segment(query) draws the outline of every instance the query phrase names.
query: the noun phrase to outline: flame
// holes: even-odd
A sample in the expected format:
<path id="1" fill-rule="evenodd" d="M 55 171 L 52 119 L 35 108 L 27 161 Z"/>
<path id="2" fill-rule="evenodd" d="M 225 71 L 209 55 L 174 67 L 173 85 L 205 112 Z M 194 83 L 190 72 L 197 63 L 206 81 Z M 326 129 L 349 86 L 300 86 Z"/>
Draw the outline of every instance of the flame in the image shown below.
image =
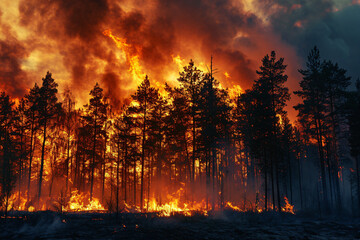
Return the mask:
<path id="1" fill-rule="evenodd" d="M 184 66 L 186 65 L 185 60 L 180 57 L 180 55 L 176 55 L 178 56 L 173 57 L 175 56 L 172 56 L 173 61 L 176 65 L 177 66 L 179 71 L 181 71 Z"/>
<path id="2" fill-rule="evenodd" d="M 239 207 L 235 206 L 230 202 L 226 202 L 226 207 L 227 207 L 235 211 L 242 211 Z"/>
<path id="3" fill-rule="evenodd" d="M 113 35 L 111 30 L 106 30 L 102 33 L 106 36 L 110 37 L 115 43 L 118 48 L 125 54 L 126 60 L 129 65 L 129 69 L 128 70 L 132 76 L 133 80 L 135 80 L 137 84 L 140 84 L 143 80 L 145 78 L 145 74 L 142 67 L 140 63 L 140 56 L 141 48 L 132 45 L 128 43 L 127 43 L 125 38 L 121 38 L 114 35 Z"/>
<path id="4" fill-rule="evenodd" d="M 286 196 L 284 197 L 285 205 L 282 209 L 283 212 L 287 212 L 292 214 L 296 214 L 294 212 L 294 206 L 290 204 L 287 197 Z"/>
<path id="5" fill-rule="evenodd" d="M 234 99 L 241 94 L 245 92 L 244 91 L 241 87 L 240 85 L 232 85 L 234 86 L 228 89 L 229 97 L 232 99 Z"/>
<path id="6" fill-rule="evenodd" d="M 156 213 L 157 216 L 164 217 L 168 217 L 176 214 L 180 214 L 184 216 L 192 216 L 195 214 L 200 214 L 208 217 L 208 211 L 211 207 L 209 204 L 208 207 L 204 198 L 201 202 L 193 201 L 183 201 L 185 189 L 180 187 L 174 194 L 168 194 L 166 199 L 163 204 L 159 204 L 155 198 L 151 198 L 150 200 L 145 199 L 143 209 L 145 212 L 152 213 Z M 81 193 L 76 189 L 71 192 L 69 200 L 62 207 L 62 212 L 75 212 L 98 211 L 106 211 L 107 209 L 101 204 L 100 200 L 94 197 L 90 201 L 89 193 Z M 20 196 L 20 202 L 18 193 L 14 193 L 9 199 L 8 204 L 8 211 L 12 210 L 19 211 L 26 211 L 33 212 L 39 210 L 52 210 L 53 204 L 55 201 L 48 200 L 38 205 L 42 207 L 36 207 L 27 202 L 27 198 Z M 230 210 L 238 212 L 253 212 L 260 213 L 264 211 L 264 206 L 259 206 L 259 203 L 254 203 L 249 206 L 240 205 L 227 201 L 224 206 L 224 208 Z M 141 211 L 140 206 L 132 206 L 123 201 L 123 208 L 122 212 L 140 213 Z M 287 197 L 284 196 L 285 206 L 280 209 L 284 212 L 295 214 L 294 206 L 290 204 Z M 272 210 L 270 206 L 269 210 Z"/>
<path id="7" fill-rule="evenodd" d="M 228 72 L 224 72 L 224 75 L 226 79 L 231 78 Z"/>
<path id="8" fill-rule="evenodd" d="M 73 190 L 75 191 L 72 191 L 70 199 L 67 207 L 65 207 L 64 211 L 72 212 L 81 211 L 104 211 L 105 209 L 97 198 L 93 197 L 91 201 L 88 193 L 84 194 L 85 193 L 78 193 L 78 190 Z"/>
<path id="9" fill-rule="evenodd" d="M 93 197 L 91 201 L 88 193 L 78 193 L 78 189 L 71 192 L 71 196 L 68 202 L 63 207 L 62 211 L 66 212 L 89 211 L 105 211 L 105 209 L 97 198 Z M 49 199 L 46 201 L 41 201 L 40 204 L 37 204 L 38 207 L 33 206 L 31 202 L 28 202 L 26 198 L 22 197 L 28 195 L 26 193 L 21 196 L 20 197 L 18 192 L 11 195 L 8 200 L 7 210 L 23 211 L 27 211 L 32 212 L 39 210 L 52 210 L 53 204 L 60 201 L 54 201 L 53 199 Z"/>

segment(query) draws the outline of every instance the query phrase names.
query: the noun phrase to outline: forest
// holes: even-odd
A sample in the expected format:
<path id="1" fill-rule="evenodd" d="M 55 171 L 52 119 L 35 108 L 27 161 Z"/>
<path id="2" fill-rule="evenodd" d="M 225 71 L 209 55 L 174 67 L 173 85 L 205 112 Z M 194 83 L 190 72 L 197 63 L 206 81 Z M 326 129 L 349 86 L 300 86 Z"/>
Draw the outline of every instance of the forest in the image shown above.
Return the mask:
<path id="1" fill-rule="evenodd" d="M 56 78 L 49 71 L 42 79 L 42 83 L 34 85 L 22 99 L 13 98 L 5 91 L 0 94 L 0 206 L 5 215 L 10 211 L 34 211 L 49 210 L 61 212 L 94 211 L 107 211 L 112 213 L 131 212 L 143 213 L 154 212 L 167 216 L 175 212 L 191 215 L 196 212 L 206 215 L 210 212 L 225 209 L 243 212 L 265 212 L 270 211 L 336 213 L 341 212 L 360 213 L 360 81 L 356 80 L 356 88 L 352 87 L 353 81 L 339 64 L 321 57 L 319 49 L 315 47 L 309 52 L 305 67 L 301 69 L 300 90 L 292 92 L 285 86 L 288 78 L 286 61 L 273 51 L 262 59 L 251 88 L 234 94 L 222 87 L 216 76 L 212 59 L 207 71 L 201 71 L 191 59 L 178 75 L 176 87 L 165 83 L 161 88 L 152 84 L 151 76 L 146 76 L 128 100 L 114 106 L 98 82 L 89 91 L 90 101 L 80 108 L 75 107 L 77 99 L 70 90 L 59 93 Z M 298 114 L 296 121 L 291 121 L 285 108 L 293 94 L 302 100 L 294 106 Z"/>

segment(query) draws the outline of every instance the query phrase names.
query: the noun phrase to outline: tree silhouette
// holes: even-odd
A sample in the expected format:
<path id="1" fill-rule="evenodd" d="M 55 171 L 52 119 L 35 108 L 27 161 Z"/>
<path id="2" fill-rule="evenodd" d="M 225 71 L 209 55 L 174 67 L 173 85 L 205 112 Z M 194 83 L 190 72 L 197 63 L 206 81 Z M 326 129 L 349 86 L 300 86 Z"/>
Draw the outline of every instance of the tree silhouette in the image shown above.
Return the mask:
<path id="1" fill-rule="evenodd" d="M 325 112 L 326 108 L 325 103 L 325 94 L 323 90 L 325 89 L 324 82 L 321 76 L 321 62 L 318 48 L 315 46 L 309 54 L 307 64 L 306 62 L 307 69 L 298 71 L 303 75 L 303 79 L 300 83 L 302 90 L 293 92 L 302 98 L 303 102 L 293 107 L 299 111 L 298 118 L 308 126 L 307 130 L 311 138 L 315 139 L 317 143 L 320 160 L 321 179 L 325 209 L 329 209 L 328 192 L 325 171 L 325 165 L 324 146 L 323 146 L 325 131 L 327 131 L 325 123 Z"/>
<path id="2" fill-rule="evenodd" d="M 144 174 L 146 150 L 146 142 L 149 136 L 149 126 L 150 112 L 152 111 L 155 102 L 158 97 L 158 92 L 155 88 L 151 87 L 150 82 L 147 75 L 144 80 L 137 89 L 136 93 L 132 95 L 133 99 L 137 104 L 132 107 L 131 110 L 133 113 L 138 115 L 137 119 L 138 119 L 140 125 L 139 125 L 141 133 L 141 175 L 140 182 L 141 180 L 140 193 L 140 209 L 142 212 L 144 205 L 143 206 L 144 194 Z"/>
<path id="3" fill-rule="evenodd" d="M 350 145 L 351 153 L 355 160 L 355 165 L 357 189 L 358 206 L 360 209 L 360 152 L 360 82 L 359 78 L 356 82 L 356 86 L 357 90 L 353 96 L 349 99 L 350 105 L 350 114 L 348 114 L 349 124 L 349 130 L 350 134 L 349 141 Z"/>
<path id="4" fill-rule="evenodd" d="M 42 80 L 42 85 L 39 91 L 39 97 L 37 100 L 37 109 L 39 116 L 39 124 L 42 128 L 43 132 L 43 140 L 41 154 L 41 162 L 39 178 L 38 193 L 38 199 L 40 202 L 42 186 L 43 174 L 45 155 L 45 147 L 47 136 L 47 129 L 52 123 L 51 121 L 55 116 L 61 109 L 61 104 L 57 102 L 57 84 L 52 77 L 51 73 L 47 72 L 46 76 Z"/>
<path id="5" fill-rule="evenodd" d="M 0 198 L 1 202 L 5 209 L 5 216 L 7 216 L 7 212 L 9 203 L 9 198 L 10 196 L 16 180 L 15 176 L 14 161 L 15 163 L 14 154 L 13 142 L 11 137 L 12 131 L 12 123 L 14 115 L 13 110 L 14 102 L 11 101 L 9 96 L 4 93 L 6 92 L 1 92 L 0 97 L 0 141 L 2 153 L 1 158 L 1 170 L 0 174 L 1 184 L 1 193 Z"/>
<path id="6" fill-rule="evenodd" d="M 104 133 L 103 128 L 105 122 L 107 118 L 106 112 L 107 106 L 106 100 L 103 94 L 103 90 L 97 82 L 94 87 L 90 92 L 90 96 L 91 96 L 89 104 L 85 106 L 86 115 L 82 115 L 86 129 L 90 130 L 92 147 L 91 151 L 90 172 L 90 200 L 93 196 L 94 178 L 95 169 L 102 160 L 101 156 Z"/>
<path id="7" fill-rule="evenodd" d="M 35 148 L 35 140 L 36 134 L 39 128 L 39 124 L 38 105 L 38 101 L 40 93 L 40 89 L 38 85 L 36 83 L 33 88 L 30 89 L 29 94 L 25 95 L 25 99 L 26 105 L 25 114 L 27 123 L 30 127 L 30 151 L 29 155 L 28 174 L 27 195 L 27 201 L 31 200 L 30 199 L 30 188 L 31 184 L 32 166 Z"/>

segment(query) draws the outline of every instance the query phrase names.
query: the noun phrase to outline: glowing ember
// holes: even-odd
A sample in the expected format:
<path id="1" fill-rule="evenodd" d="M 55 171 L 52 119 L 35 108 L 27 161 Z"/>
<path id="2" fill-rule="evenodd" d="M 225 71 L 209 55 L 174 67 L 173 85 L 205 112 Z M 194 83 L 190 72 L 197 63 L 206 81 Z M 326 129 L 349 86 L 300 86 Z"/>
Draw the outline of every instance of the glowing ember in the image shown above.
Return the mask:
<path id="1" fill-rule="evenodd" d="M 226 207 L 227 207 L 235 211 L 240 211 L 242 210 L 238 207 L 236 206 L 232 206 L 234 205 L 230 202 L 226 202 Z"/>
<path id="2" fill-rule="evenodd" d="M 296 214 L 294 212 L 294 206 L 290 204 L 287 197 L 284 197 L 285 205 L 282 209 L 283 212 L 287 212 L 292 214 Z"/>

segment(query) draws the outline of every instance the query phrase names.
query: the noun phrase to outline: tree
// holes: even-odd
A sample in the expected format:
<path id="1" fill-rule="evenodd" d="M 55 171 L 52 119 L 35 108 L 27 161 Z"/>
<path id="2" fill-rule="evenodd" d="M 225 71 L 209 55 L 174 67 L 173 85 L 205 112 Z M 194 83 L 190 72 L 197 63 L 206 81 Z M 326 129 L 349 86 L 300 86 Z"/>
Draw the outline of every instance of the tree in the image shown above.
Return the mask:
<path id="1" fill-rule="evenodd" d="M 40 93 L 40 87 L 35 83 L 34 87 L 30 89 L 29 93 L 25 96 L 25 100 L 26 106 L 25 113 L 27 124 L 30 125 L 30 148 L 28 170 L 28 174 L 27 195 L 27 200 L 29 203 L 30 197 L 31 175 L 32 173 L 32 163 L 34 154 L 35 146 L 35 142 L 36 134 L 39 129 L 38 105 L 38 101 Z"/>
<path id="2" fill-rule="evenodd" d="M 261 160 L 260 165 L 265 176 L 265 209 L 267 209 L 267 173 L 270 172 L 273 204 L 275 210 L 275 182 L 276 182 L 278 210 L 281 211 L 280 200 L 279 178 L 280 170 L 279 162 L 281 158 L 279 146 L 280 144 L 280 118 L 286 117 L 286 112 L 284 108 L 290 97 L 288 90 L 284 85 L 287 80 L 287 76 L 285 73 L 286 67 L 283 57 L 277 60 L 275 52 L 273 50 L 270 56 L 266 55 L 262 60 L 262 65 L 256 73 L 260 76 L 255 82 L 251 90 L 246 92 L 244 96 L 240 96 L 240 115 L 244 116 L 245 123 L 250 124 L 250 129 L 245 129 L 244 134 L 250 134 L 251 138 L 246 138 L 245 142 L 251 150 L 254 157 Z M 262 151 L 259 152 L 258 148 L 262 148 Z"/>
<path id="3" fill-rule="evenodd" d="M 149 127 L 151 130 L 149 134 L 148 146 L 150 151 L 151 158 L 153 159 L 153 164 L 149 164 L 156 169 L 155 176 L 155 190 L 157 201 L 161 204 L 162 199 L 161 195 L 162 195 L 161 190 L 164 185 L 162 176 L 163 172 L 163 167 L 165 160 L 166 154 L 166 150 L 167 146 L 165 141 L 166 133 L 168 129 L 167 121 L 167 117 L 169 114 L 169 104 L 166 98 L 159 95 L 155 96 L 154 105 L 151 112 L 151 116 L 149 120 Z M 151 177 L 153 172 L 151 167 L 149 172 L 148 193 L 148 198 L 149 200 L 150 188 L 150 184 L 152 181 Z"/>
<path id="4" fill-rule="evenodd" d="M 177 81 L 180 83 L 180 87 L 175 90 L 178 91 L 183 95 L 187 102 L 187 109 L 188 113 L 191 117 L 192 137 L 192 168 L 190 178 L 193 183 L 195 179 L 195 166 L 197 147 L 197 140 L 198 130 L 197 123 L 199 116 L 199 112 L 198 107 L 200 95 L 201 87 L 203 80 L 203 73 L 199 69 L 195 67 L 194 63 L 191 59 L 188 65 L 189 66 L 185 66 L 183 72 L 180 72 L 180 76 Z"/>
<path id="5" fill-rule="evenodd" d="M 17 164 L 18 180 L 18 197 L 19 205 L 21 204 L 20 200 L 22 191 L 22 184 L 25 176 L 26 164 L 27 158 L 29 154 L 30 150 L 27 140 L 27 133 L 29 129 L 29 123 L 26 118 L 26 101 L 23 97 L 19 103 L 14 112 L 13 123 L 13 133 L 15 142 L 16 156 L 18 160 Z"/>
<path id="6" fill-rule="evenodd" d="M 360 209 L 360 153 L 360 80 L 358 79 L 356 83 L 356 86 L 357 90 L 349 100 L 350 108 L 350 114 L 348 114 L 349 128 L 350 137 L 349 138 L 349 142 L 351 151 L 351 155 L 354 157 L 355 161 L 356 181 L 357 189 L 358 205 L 358 209 Z"/>
<path id="7" fill-rule="evenodd" d="M 321 62 L 319 51 L 315 46 L 308 55 L 307 69 L 298 71 L 303 75 L 303 79 L 300 84 L 302 90 L 294 92 L 302 98 L 304 102 L 294 106 L 299 112 L 298 116 L 303 125 L 306 125 L 306 131 L 312 139 L 316 140 L 320 159 L 320 163 L 322 187 L 325 203 L 325 209 L 329 210 L 329 204 L 333 202 L 333 189 L 336 193 L 335 198 L 337 204 L 337 208 L 341 208 L 341 201 L 340 186 L 338 177 L 338 173 L 341 164 L 340 143 L 344 137 L 339 135 L 346 129 L 346 121 L 344 111 L 343 111 L 347 93 L 346 90 L 350 83 L 350 78 L 346 76 L 346 70 L 341 68 L 336 64 L 330 61 L 325 61 Z M 328 171 L 328 185 L 326 179 L 326 166 Z M 327 194 L 330 193 L 330 202 Z"/>
<path id="8" fill-rule="evenodd" d="M 324 147 L 323 145 L 325 132 L 327 131 L 327 127 L 325 123 L 325 109 L 326 111 L 325 95 L 324 91 L 325 87 L 323 79 L 321 77 L 321 62 L 318 48 L 315 46 L 310 52 L 306 65 L 307 69 L 300 69 L 299 71 L 304 77 L 300 83 L 302 90 L 293 92 L 302 98 L 303 102 L 293 107 L 298 111 L 298 118 L 308 126 L 307 130 L 312 139 L 315 139 L 317 143 L 320 162 L 321 179 L 325 209 L 329 210 L 328 193 L 325 170 L 325 164 Z"/>
<path id="9" fill-rule="evenodd" d="M 340 170 L 341 160 L 345 158 L 341 146 L 346 145 L 340 143 L 346 138 L 342 134 L 346 129 L 346 115 L 344 111 L 344 107 L 346 100 L 347 91 L 346 90 L 350 83 L 351 78 L 346 76 L 346 70 L 339 67 L 337 63 L 335 64 L 330 61 L 324 61 L 322 64 L 322 69 L 321 76 L 324 82 L 324 86 L 326 109 L 326 124 L 329 130 L 327 138 L 327 144 L 328 154 L 327 160 L 329 180 L 331 193 L 333 188 L 335 188 L 337 208 L 341 209 L 341 202 L 340 185 L 338 175 Z M 335 183 L 334 187 L 331 187 L 333 182 Z"/>
<path id="10" fill-rule="evenodd" d="M 48 127 L 52 124 L 51 120 L 61 111 L 61 103 L 58 103 L 57 94 L 57 88 L 58 84 L 54 80 L 50 72 L 47 72 L 46 76 L 42 80 L 42 85 L 39 91 L 39 97 L 37 100 L 37 109 L 39 116 L 39 124 L 42 128 L 43 132 L 43 140 L 41 154 L 41 161 L 39 181 L 38 190 L 38 200 L 40 200 L 41 196 L 42 185 L 44 164 L 45 156 L 45 150 L 47 135 L 47 131 Z"/>
<path id="11" fill-rule="evenodd" d="M 0 156 L 1 164 L 0 181 L 1 179 L 1 191 L 0 200 L 5 209 L 5 217 L 7 214 L 9 199 L 10 196 L 16 180 L 15 176 L 14 161 L 15 163 L 14 155 L 13 142 L 11 136 L 13 130 L 12 125 L 14 114 L 13 110 L 14 102 L 11 101 L 9 96 L 4 93 L 6 92 L 1 92 L 0 97 L 0 141 L 2 153 Z"/>
<path id="12" fill-rule="evenodd" d="M 104 134 L 103 127 L 105 122 L 107 118 L 106 112 L 108 104 L 106 103 L 106 99 L 103 94 L 103 90 L 97 82 L 94 87 L 90 92 L 90 102 L 87 106 L 85 104 L 86 114 L 82 116 L 84 123 L 85 127 L 90 131 L 92 148 L 90 152 L 91 156 L 90 167 L 90 200 L 93 196 L 94 174 L 95 170 L 101 159 L 102 146 Z"/>
<path id="13" fill-rule="evenodd" d="M 129 110 L 138 116 L 137 118 L 139 122 L 139 126 L 141 133 L 141 176 L 140 181 L 141 179 L 140 196 L 140 208 L 142 212 L 143 206 L 144 184 L 144 174 L 145 160 L 146 142 L 149 136 L 149 120 L 150 116 L 149 115 L 153 108 L 155 102 L 158 97 L 158 92 L 155 88 L 151 87 L 150 82 L 147 75 L 144 80 L 137 89 L 136 93 L 132 95 L 132 99 L 137 103 Z"/>

